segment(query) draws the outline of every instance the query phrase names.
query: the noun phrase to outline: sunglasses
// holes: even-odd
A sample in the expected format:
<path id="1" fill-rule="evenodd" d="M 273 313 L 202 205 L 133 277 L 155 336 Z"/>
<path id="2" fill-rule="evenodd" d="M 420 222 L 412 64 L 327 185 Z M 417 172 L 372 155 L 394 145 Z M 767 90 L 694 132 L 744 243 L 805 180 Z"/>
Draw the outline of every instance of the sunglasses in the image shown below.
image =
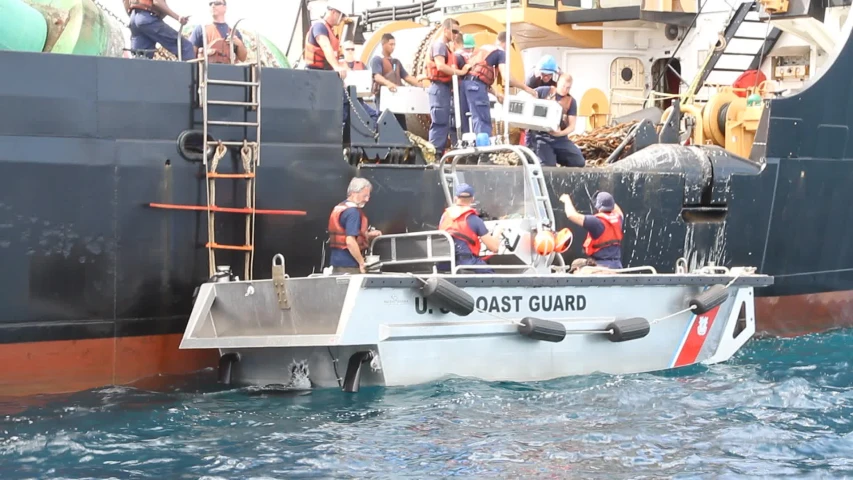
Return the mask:
<path id="1" fill-rule="evenodd" d="M 354 48 L 346 48 L 343 50 L 348 51 L 353 51 L 356 49 Z"/>
<path id="2" fill-rule="evenodd" d="M 460 30 L 458 29 L 452 29 L 452 33 L 455 35 L 459 34 L 460 32 Z"/>
<path id="3" fill-rule="evenodd" d="M 226 2 L 224 1 L 219 0 L 215 1 L 209 2 L 209 5 L 212 6 L 221 6 L 226 4 Z"/>

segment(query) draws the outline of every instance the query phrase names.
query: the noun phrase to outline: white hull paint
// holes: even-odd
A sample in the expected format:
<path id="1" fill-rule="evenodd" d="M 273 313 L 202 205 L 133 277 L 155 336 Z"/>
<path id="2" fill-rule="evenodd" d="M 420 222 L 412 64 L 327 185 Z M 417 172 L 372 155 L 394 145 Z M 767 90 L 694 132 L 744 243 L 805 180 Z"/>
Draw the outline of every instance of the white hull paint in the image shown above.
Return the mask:
<path id="1" fill-rule="evenodd" d="M 490 381 L 537 381 L 591 373 L 623 374 L 656 371 L 699 363 L 715 363 L 729 360 L 755 332 L 753 286 L 764 286 L 773 280 L 766 276 L 748 275 L 736 279 L 731 275 L 470 275 L 444 276 L 474 298 L 478 309 L 465 317 L 439 311 L 435 304 L 421 295 L 420 282 L 409 275 L 320 276 L 285 280 L 290 309 L 280 309 L 273 280 L 203 284 L 180 348 L 218 348 L 222 354 L 237 353 L 240 359 L 231 366 L 234 385 L 300 385 L 292 370 L 307 371 L 313 388 L 338 387 L 346 374 L 349 358 L 358 352 L 373 352 L 376 357 L 362 368 L 361 385 L 403 386 L 435 381 L 450 376 L 470 377 Z M 516 323 L 526 316 L 561 322 L 569 333 L 561 342 L 538 341 L 519 334 Z M 606 334 L 572 332 L 605 330 L 612 321 L 639 316 L 653 323 L 647 336 L 623 342 L 611 342 Z M 728 285 L 728 298 L 717 308 L 698 316 L 687 312 L 657 321 L 685 309 L 689 300 L 711 285 Z"/>

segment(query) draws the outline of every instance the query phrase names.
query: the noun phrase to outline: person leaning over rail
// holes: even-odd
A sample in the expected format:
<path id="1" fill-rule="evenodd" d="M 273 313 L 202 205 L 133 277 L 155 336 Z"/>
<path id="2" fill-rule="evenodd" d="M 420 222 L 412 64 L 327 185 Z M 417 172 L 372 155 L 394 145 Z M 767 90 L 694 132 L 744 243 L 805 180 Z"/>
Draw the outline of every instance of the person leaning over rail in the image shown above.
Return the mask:
<path id="1" fill-rule="evenodd" d="M 232 60 L 228 39 L 229 35 L 232 35 L 232 30 L 225 20 L 227 8 L 226 0 L 213 0 L 208 3 L 211 9 L 212 22 L 205 25 L 197 25 L 190 35 L 189 40 L 199 51 L 199 56 L 204 54 L 203 49 L 206 36 L 208 62 L 212 63 L 231 64 Z M 235 31 L 231 40 L 233 45 L 234 55 L 237 62 L 242 62 L 246 60 L 248 52 L 240 32 Z"/>
<path id="2" fill-rule="evenodd" d="M 189 16 L 180 16 L 170 8 L 166 0 L 123 0 L 123 4 L 126 11 L 130 16 L 129 25 L 131 36 L 131 49 L 135 52 L 140 52 L 148 58 L 153 58 L 155 48 L 157 43 L 177 57 L 180 40 L 181 59 L 185 61 L 195 57 L 195 50 L 192 44 L 173 28 L 164 22 L 163 18 L 167 16 L 174 18 L 181 26 L 187 23 Z"/>
<path id="3" fill-rule="evenodd" d="M 371 184 L 367 179 L 355 177 L 350 181 L 347 191 L 347 199 L 334 207 L 329 218 L 328 228 L 330 249 L 330 264 L 333 268 L 333 274 L 349 274 L 366 273 L 364 255 L 372 239 L 382 235 L 381 230 L 370 230 L 368 220 L 362 209 L 369 201 L 372 188 Z"/>
<path id="4" fill-rule="evenodd" d="M 594 199 L 596 213 L 592 215 L 584 215 L 577 212 L 568 194 L 560 195 L 560 201 L 564 203 L 566 215 L 569 221 L 587 230 L 587 236 L 583 245 L 584 253 L 595 261 L 595 266 L 617 269 L 623 269 L 621 259 L 622 253 L 623 225 L 624 215 L 611 194 L 604 192 L 599 192 Z"/>
<path id="5" fill-rule="evenodd" d="M 479 257 L 481 241 L 492 252 L 499 252 L 502 227 L 498 226 L 493 234 L 489 233 L 487 226 L 473 207 L 474 199 L 474 189 L 470 185 L 463 183 L 457 186 L 455 192 L 455 204 L 446 209 L 439 222 L 439 230 L 447 232 L 453 237 L 456 265 L 487 265 L 485 261 Z M 467 270 L 467 273 L 495 273 L 492 269 Z"/>

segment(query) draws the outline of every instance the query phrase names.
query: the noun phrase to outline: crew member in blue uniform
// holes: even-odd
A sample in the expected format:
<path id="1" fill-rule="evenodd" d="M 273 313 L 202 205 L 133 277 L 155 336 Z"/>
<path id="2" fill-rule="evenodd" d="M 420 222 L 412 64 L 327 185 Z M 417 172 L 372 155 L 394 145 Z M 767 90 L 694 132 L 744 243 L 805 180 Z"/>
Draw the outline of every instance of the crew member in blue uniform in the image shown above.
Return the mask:
<path id="1" fill-rule="evenodd" d="M 506 32 L 499 32 L 495 44 L 485 45 L 474 51 L 469 60 L 470 71 L 463 79 L 462 84 L 468 106 L 468 110 L 471 114 L 473 132 L 477 134 L 485 133 L 492 136 L 492 129 L 490 105 L 488 93 L 495 83 L 496 68 L 500 70 L 503 79 L 509 79 L 510 86 L 524 90 L 532 96 L 536 95 L 533 89 L 511 78 L 506 68 Z M 501 92 L 494 91 L 499 99 L 503 98 Z"/>
<path id="2" fill-rule="evenodd" d="M 448 47 L 453 41 L 455 35 L 459 33 L 459 22 L 453 19 L 445 19 L 442 25 L 442 34 L 431 46 L 429 59 L 426 63 L 426 77 L 430 82 L 429 93 L 431 124 L 429 131 L 429 142 L 436 148 L 436 158 L 440 158 L 444 152 L 449 138 L 452 103 L 452 75 L 463 76 L 469 71 L 467 65 L 461 69 L 456 67 L 453 52 Z"/>
<path id="3" fill-rule="evenodd" d="M 205 39 L 208 47 L 208 62 L 212 63 L 231 64 L 232 60 L 229 50 L 228 36 L 232 34 L 230 26 L 224 21 L 227 9 L 226 0 L 214 0 L 209 2 L 213 22 L 206 25 L 197 25 L 190 35 L 189 40 L 202 55 Z M 240 32 L 235 31 L 232 40 L 234 57 L 237 62 L 244 62 L 248 53 Z"/>
<path id="4" fill-rule="evenodd" d="M 341 53 L 340 40 L 334 32 L 334 27 L 341 24 L 348 13 L 349 7 L 349 0 L 328 0 L 326 7 L 327 9 L 322 19 L 313 24 L 306 35 L 304 43 L 303 61 L 306 68 L 313 70 L 325 70 L 337 72 L 341 79 L 345 79 L 348 69 L 347 65 L 339 60 Z M 349 107 L 346 95 L 342 92 L 342 103 L 343 107 L 342 120 L 344 125 L 348 119 Z"/>
<path id="5" fill-rule="evenodd" d="M 562 74 L 556 87 L 540 87 L 535 90 L 538 98 L 556 100 L 562 108 L 560 130 L 548 133 L 533 131 L 529 132 L 529 145 L 539 158 L 543 166 L 554 166 L 559 165 L 569 167 L 585 167 L 585 162 L 581 150 L 567 137 L 575 130 L 577 115 L 577 104 L 569 93 L 572 83 L 572 75 Z"/>
<path id="6" fill-rule="evenodd" d="M 356 177 L 350 181 L 347 191 L 347 199 L 334 207 L 330 216 L 328 226 L 330 252 L 330 264 L 333 268 L 333 273 L 339 274 L 348 273 L 352 274 L 366 273 L 364 255 L 372 239 L 383 234 L 378 230 L 370 230 L 367 218 L 362 209 L 369 200 L 372 188 L 371 184 L 367 179 Z"/>
<path id="7" fill-rule="evenodd" d="M 558 70 L 557 63 L 553 56 L 549 55 L 545 55 L 538 62 L 534 72 L 526 81 L 526 85 L 534 89 L 544 86 L 557 86 L 557 74 Z"/>
<path id="8" fill-rule="evenodd" d="M 490 234 L 484 222 L 472 206 L 474 202 L 474 189 L 470 185 L 462 183 L 457 186 L 455 192 L 455 204 L 446 209 L 439 222 L 439 230 L 448 232 L 453 238 L 455 249 L 455 260 L 457 265 L 487 265 L 485 261 L 479 257 L 481 241 L 490 251 L 496 253 L 500 246 L 501 227 L 497 227 L 495 234 Z M 466 271 L 466 273 L 494 273 L 493 269 L 478 269 Z"/>
<path id="9" fill-rule="evenodd" d="M 454 41 L 454 53 L 457 68 L 463 69 L 470 59 L 476 46 L 473 34 L 456 34 Z M 464 89 L 465 88 L 461 88 L 461 78 L 459 84 L 459 89 L 457 94 L 459 98 L 460 126 L 462 134 L 468 133 L 470 129 L 468 118 L 468 107 Z M 456 144 L 456 132 L 454 123 L 450 134 L 452 143 Z M 451 116 L 451 121 L 455 123 L 455 111 Z"/>
<path id="10" fill-rule="evenodd" d="M 578 213 L 573 204 L 569 195 L 563 194 L 559 200 L 564 203 L 566 215 L 569 221 L 587 230 L 587 236 L 583 245 L 584 253 L 595 262 L 597 266 L 613 269 L 623 269 L 621 260 L 622 254 L 623 227 L 624 215 L 611 194 L 606 192 L 598 192 L 594 200 L 596 213 L 592 215 L 585 215 Z"/>
<path id="11" fill-rule="evenodd" d="M 178 53 L 178 43 L 180 39 L 182 60 L 186 61 L 195 57 L 195 50 L 190 42 L 162 20 L 166 16 L 176 19 L 182 26 L 187 23 L 189 16 L 180 16 L 169 7 L 166 0 L 123 0 L 125 9 L 130 16 L 129 27 L 131 35 L 131 50 L 148 58 L 153 58 L 155 48 L 157 43 L 177 57 Z"/>

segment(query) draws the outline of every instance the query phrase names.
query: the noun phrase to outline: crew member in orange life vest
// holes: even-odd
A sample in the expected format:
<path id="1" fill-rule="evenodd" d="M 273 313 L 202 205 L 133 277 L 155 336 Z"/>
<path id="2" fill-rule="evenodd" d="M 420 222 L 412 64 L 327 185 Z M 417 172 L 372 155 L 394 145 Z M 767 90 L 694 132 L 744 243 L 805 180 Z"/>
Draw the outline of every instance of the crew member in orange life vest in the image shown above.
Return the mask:
<path id="1" fill-rule="evenodd" d="M 447 208 L 440 219 L 439 230 L 446 231 L 454 238 L 456 265 L 488 265 L 479 257 L 481 241 L 492 252 L 497 252 L 500 246 L 501 227 L 497 227 L 495 234 L 490 234 L 484 222 L 472 206 L 474 199 L 474 189 L 470 185 L 464 183 L 457 185 L 455 192 L 455 205 Z M 479 269 L 467 271 L 466 273 L 494 273 L 493 269 Z"/>
<path id="2" fill-rule="evenodd" d="M 350 181 L 347 191 L 347 199 L 333 208 L 328 225 L 330 249 L 330 264 L 333 268 L 333 273 L 349 273 L 353 274 L 366 273 L 364 261 L 364 254 L 373 238 L 380 236 L 382 232 L 378 230 L 370 230 L 366 215 L 361 211 L 370 198 L 372 187 L 367 179 L 355 177 Z"/>
<path id="3" fill-rule="evenodd" d="M 229 51 L 227 38 L 231 33 L 231 29 L 225 20 L 227 6 L 225 0 L 213 0 L 209 2 L 213 23 L 196 26 L 189 37 L 190 41 L 199 51 L 199 56 L 203 54 L 204 41 L 206 36 L 208 50 L 208 62 L 231 64 L 231 55 Z M 247 49 L 243 42 L 241 33 L 236 31 L 232 40 L 236 62 L 244 62 L 247 56 Z"/>
<path id="4" fill-rule="evenodd" d="M 554 166 L 559 165 L 567 167 L 585 167 L 585 162 L 582 152 L 567 136 L 575 131 L 577 115 L 577 102 L 569 93 L 572 83 L 572 77 L 568 74 L 562 74 L 559 79 L 556 87 L 543 86 L 535 89 L 538 98 L 555 100 L 562 106 L 562 113 L 558 131 L 548 133 L 533 131 L 529 131 L 527 145 L 539 156 L 542 166 Z"/>
<path id="5" fill-rule="evenodd" d="M 475 50 L 468 62 L 470 69 L 463 79 L 461 87 L 464 91 L 472 121 L 472 129 L 475 134 L 485 133 L 491 136 L 492 132 L 490 105 L 488 93 L 492 89 L 500 101 L 503 95 L 494 89 L 496 66 L 500 71 L 503 79 L 509 78 L 510 86 L 524 90 L 532 96 L 536 96 L 535 90 L 512 78 L 506 68 L 506 31 L 498 33 L 496 44 L 486 45 Z"/>
<path id="6" fill-rule="evenodd" d="M 314 23 L 309 30 L 306 36 L 303 58 L 306 68 L 314 70 L 335 70 L 342 79 L 346 77 L 347 67 L 344 63 L 339 62 L 340 50 L 340 41 L 332 29 L 342 22 L 348 13 L 349 0 L 327 0 L 327 11 L 321 20 Z"/>
<path id="7" fill-rule="evenodd" d="M 352 41 L 348 40 L 342 43 L 343 55 L 344 62 L 350 70 L 357 71 L 366 70 L 366 66 L 360 61 L 355 58 L 355 45 Z M 358 101 L 373 121 L 377 121 L 379 116 L 379 112 L 365 103 L 360 97 Z"/>
<path id="8" fill-rule="evenodd" d="M 440 158 L 444 152 L 448 141 L 450 130 L 450 120 L 452 116 L 452 97 L 451 88 L 453 75 L 463 76 L 469 71 L 467 65 L 461 69 L 456 67 L 455 57 L 448 47 L 455 35 L 459 33 L 459 22 L 449 18 L 443 21 L 440 38 L 431 45 L 430 57 L 426 64 L 426 77 L 430 80 L 429 95 L 431 123 L 429 131 L 429 142 L 436 148 L 436 158 Z"/>
<path id="9" fill-rule="evenodd" d="M 185 25 L 190 16 L 180 16 L 169 7 L 166 0 L 123 0 L 124 8 L 130 17 L 129 26 L 131 37 L 131 49 L 148 58 L 153 58 L 155 48 L 157 43 L 177 57 L 178 53 L 178 42 L 180 42 L 182 60 L 187 61 L 195 56 L 195 50 L 190 42 L 169 25 L 164 22 L 163 18 L 167 16 L 173 18 L 181 25 Z"/>
<path id="10" fill-rule="evenodd" d="M 559 200 L 564 203 L 566 215 L 571 222 L 584 228 L 587 232 L 587 236 L 583 245 L 585 254 L 594 260 L 598 266 L 614 269 L 619 269 L 623 268 L 621 260 L 622 251 L 621 246 L 623 235 L 622 231 L 624 216 L 611 194 L 604 192 L 599 192 L 594 199 L 596 214 L 592 215 L 584 215 L 577 212 L 568 194 L 563 194 Z"/>

